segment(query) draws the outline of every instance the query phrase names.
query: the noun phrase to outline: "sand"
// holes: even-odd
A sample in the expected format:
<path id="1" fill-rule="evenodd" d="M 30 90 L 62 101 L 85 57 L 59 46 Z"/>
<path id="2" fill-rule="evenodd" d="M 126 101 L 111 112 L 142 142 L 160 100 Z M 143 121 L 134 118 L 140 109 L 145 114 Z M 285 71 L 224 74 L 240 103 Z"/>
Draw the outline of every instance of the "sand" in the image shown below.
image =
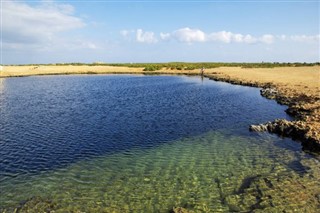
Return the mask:
<path id="1" fill-rule="evenodd" d="M 308 66 L 304 67 L 287 67 L 265 68 L 222 67 L 205 70 L 205 76 L 215 80 L 224 81 L 236 84 L 276 89 L 277 94 L 274 98 L 279 102 L 289 106 L 288 112 L 295 117 L 298 123 L 291 123 L 294 127 L 298 128 L 298 134 L 304 135 L 300 139 L 313 149 L 315 147 L 314 151 L 320 151 L 320 66 Z M 39 66 L 4 66 L 0 72 L 0 77 L 4 78 L 6 77 L 42 75 L 77 74 L 112 74 L 116 73 L 123 74 L 175 74 L 196 75 L 200 74 L 200 70 L 175 70 L 163 69 L 159 71 L 143 71 L 143 68 L 134 68 L 110 66 L 90 66 L 86 65 L 80 66 L 68 65 L 64 66 L 44 65 Z"/>

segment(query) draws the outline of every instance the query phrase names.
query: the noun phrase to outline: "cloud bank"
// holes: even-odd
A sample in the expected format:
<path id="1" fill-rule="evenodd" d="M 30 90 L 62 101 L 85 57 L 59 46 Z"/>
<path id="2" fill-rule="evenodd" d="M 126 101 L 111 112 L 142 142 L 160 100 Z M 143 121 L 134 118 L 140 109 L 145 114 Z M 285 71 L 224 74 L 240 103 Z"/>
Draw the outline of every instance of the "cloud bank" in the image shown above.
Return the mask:
<path id="1" fill-rule="evenodd" d="M 25 40 L 32 41 L 37 42 L 35 41 L 50 39 L 55 33 L 74 29 L 84 27 L 85 25 L 82 20 L 76 17 L 72 16 L 73 8 L 69 5 L 60 5 L 51 3 L 43 4 L 37 7 L 32 7 L 26 4 L 19 2 L 7 1 L 3 2 L 3 6 L 2 10 L 3 20 L 2 30 L 5 41 L 18 42 L 24 42 Z M 8 36 L 13 35 L 15 36 Z"/>
<path id="2" fill-rule="evenodd" d="M 320 35 L 314 35 L 310 36 L 304 35 L 295 35 L 291 36 L 285 35 L 278 35 L 266 34 L 259 36 L 255 36 L 248 34 L 235 33 L 228 31 L 222 31 L 207 33 L 199 29 L 194 29 L 187 27 L 181 28 L 168 33 L 169 32 L 161 32 L 158 37 L 154 32 L 145 32 L 141 29 L 128 31 L 129 30 L 124 30 L 119 33 L 126 38 L 130 37 L 130 33 L 136 35 L 136 41 L 140 43 L 156 43 L 162 41 L 176 41 L 189 44 L 195 43 L 214 42 L 227 43 L 225 44 L 234 43 L 254 44 L 256 43 L 271 44 L 277 41 L 282 41 L 305 42 L 320 42 Z"/>
<path id="3" fill-rule="evenodd" d="M 158 41 L 158 39 L 156 38 L 154 33 L 152 32 L 145 32 L 141 29 L 138 29 L 136 32 L 136 41 L 140 42 L 141 43 L 157 43 Z"/>
<path id="4" fill-rule="evenodd" d="M 243 34 L 228 32 L 230 31 L 222 31 L 210 33 L 206 33 L 198 29 L 193 29 L 186 27 L 187 28 L 182 28 L 174 31 L 171 33 L 166 33 L 166 40 L 170 40 L 171 39 L 176 40 L 180 42 L 190 43 L 199 42 L 212 42 L 235 43 L 248 43 L 248 44 L 260 42 L 270 44 L 274 42 L 274 36 L 269 34 L 262 35 L 261 37 L 255 37 L 249 34 L 243 35 Z M 164 35 L 163 32 L 162 35 Z"/>
<path id="5" fill-rule="evenodd" d="M 74 47 L 94 49 L 97 46 L 92 42 L 81 39 L 77 39 L 59 36 L 60 32 L 61 33 L 83 28 L 87 25 L 83 20 L 74 15 L 74 9 L 72 5 L 50 2 L 42 2 L 41 4 L 33 6 L 22 2 L 14 1 L 6 1 L 2 3 L 2 33 L 3 47 L 6 49 L 22 49 L 29 48 L 42 50 L 49 46 L 52 47 L 56 47 L 60 46 L 64 48 L 70 44 L 70 48 L 76 48 Z"/>
<path id="6" fill-rule="evenodd" d="M 195 29 L 186 28 L 182 28 L 167 34 L 169 40 L 170 38 L 175 39 L 181 42 L 191 43 L 194 42 L 205 42 L 207 39 L 207 35 L 203 32 L 201 30 Z"/>

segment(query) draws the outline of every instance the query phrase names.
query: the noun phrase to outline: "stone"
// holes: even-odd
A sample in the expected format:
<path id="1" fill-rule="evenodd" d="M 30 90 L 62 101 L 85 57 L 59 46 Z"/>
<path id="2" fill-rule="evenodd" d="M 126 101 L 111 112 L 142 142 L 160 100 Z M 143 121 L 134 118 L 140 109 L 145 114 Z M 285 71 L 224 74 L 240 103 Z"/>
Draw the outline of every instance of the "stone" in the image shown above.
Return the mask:
<path id="1" fill-rule="evenodd" d="M 272 88 L 264 88 L 260 90 L 260 92 L 261 96 L 265 97 L 269 99 L 276 99 L 278 94 L 278 91 L 276 89 Z"/>
<path id="2" fill-rule="evenodd" d="M 252 125 L 249 126 L 249 130 L 255 132 L 260 132 L 269 131 L 267 132 L 278 134 L 278 135 L 292 138 L 292 139 L 301 141 L 302 143 L 303 148 L 314 152 L 319 152 L 320 150 L 320 140 L 317 133 L 318 130 L 317 130 L 313 128 L 305 122 L 303 121 L 288 121 L 284 119 L 276 119 L 276 120 L 272 122 L 268 122 L 264 124 Z"/>
<path id="3" fill-rule="evenodd" d="M 255 132 L 263 132 L 268 130 L 267 127 L 268 126 L 264 124 L 260 124 L 258 125 L 250 125 L 249 130 Z"/>

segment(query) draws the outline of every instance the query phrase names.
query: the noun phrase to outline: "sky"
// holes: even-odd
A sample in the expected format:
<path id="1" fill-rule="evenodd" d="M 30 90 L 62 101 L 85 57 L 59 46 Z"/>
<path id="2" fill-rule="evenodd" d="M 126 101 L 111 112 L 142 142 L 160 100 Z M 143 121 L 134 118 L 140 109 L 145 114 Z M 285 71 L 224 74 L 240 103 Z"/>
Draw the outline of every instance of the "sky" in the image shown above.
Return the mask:
<path id="1" fill-rule="evenodd" d="M 26 0 L 1 0 L 1 64 L 61 63 L 77 62 L 88 63 L 98 62 L 113 63 L 164 62 L 304 62 L 320 62 L 320 34 L 319 30 L 320 10 L 320 0 L 268 0 L 242 0 L 172 0 L 120 0 L 116 1 L 100 0 L 71 0 L 67 1 L 57 0 L 42 1 Z"/>

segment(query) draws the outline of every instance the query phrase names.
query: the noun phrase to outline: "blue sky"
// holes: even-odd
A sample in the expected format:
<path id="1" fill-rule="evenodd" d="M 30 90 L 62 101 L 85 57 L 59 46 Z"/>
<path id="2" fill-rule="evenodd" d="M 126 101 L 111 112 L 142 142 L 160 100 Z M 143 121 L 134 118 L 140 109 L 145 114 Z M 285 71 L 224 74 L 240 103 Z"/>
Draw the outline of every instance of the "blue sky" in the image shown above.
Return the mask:
<path id="1" fill-rule="evenodd" d="M 226 62 L 259 62 L 263 61 L 278 62 L 314 62 L 319 61 L 320 42 L 319 21 L 320 1 L 256 1 L 241 1 L 235 0 L 227 1 L 168 1 L 162 0 L 142 1 L 61 1 L 57 0 L 43 1 L 25 1 L 1 0 L 2 64 L 48 63 L 67 62 L 152 62 L 186 61 L 195 62 L 199 61 Z"/>

